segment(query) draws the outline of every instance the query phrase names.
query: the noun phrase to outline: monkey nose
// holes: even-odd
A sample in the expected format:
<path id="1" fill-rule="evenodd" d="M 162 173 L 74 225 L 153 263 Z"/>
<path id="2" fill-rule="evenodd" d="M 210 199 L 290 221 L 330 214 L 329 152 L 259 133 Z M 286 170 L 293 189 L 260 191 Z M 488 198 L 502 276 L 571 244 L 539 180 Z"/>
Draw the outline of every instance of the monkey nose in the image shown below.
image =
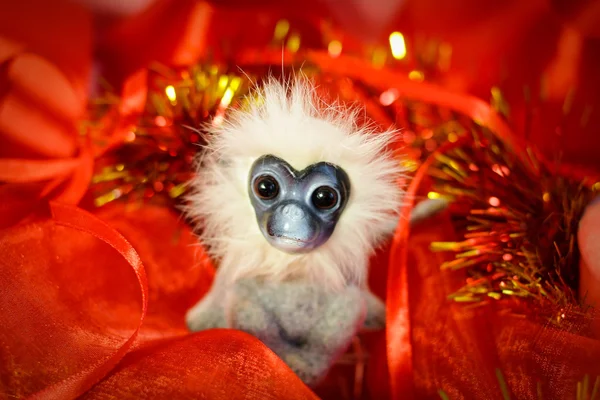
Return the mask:
<path id="1" fill-rule="evenodd" d="M 313 241 L 318 237 L 320 229 L 318 222 L 304 206 L 295 202 L 288 202 L 290 203 L 281 204 L 266 221 L 265 232 L 269 237 L 274 238 L 279 242 L 287 242 L 286 246 L 291 243 L 296 251 L 311 246 Z M 282 246 L 284 244 L 278 243 Z"/>
<path id="2" fill-rule="evenodd" d="M 282 215 L 292 221 L 298 221 L 306 219 L 307 216 L 305 211 L 302 208 L 295 204 L 291 203 L 286 205 L 282 207 L 281 212 Z"/>

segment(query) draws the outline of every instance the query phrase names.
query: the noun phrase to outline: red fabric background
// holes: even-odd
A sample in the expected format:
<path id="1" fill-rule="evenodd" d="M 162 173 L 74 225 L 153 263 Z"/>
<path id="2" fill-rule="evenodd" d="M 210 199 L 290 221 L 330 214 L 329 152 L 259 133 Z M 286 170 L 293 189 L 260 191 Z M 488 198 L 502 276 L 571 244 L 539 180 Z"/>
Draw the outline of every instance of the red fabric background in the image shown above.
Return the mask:
<path id="1" fill-rule="evenodd" d="M 358 29 L 356 9 L 315 0 L 301 4 L 274 2 L 231 2 L 210 4 L 194 1 L 161 0 L 142 14 L 120 19 L 95 16 L 79 2 L 26 0 L 0 3 L 0 347 L 0 393 L 11 398 L 75 398 L 245 398 L 249 399 L 344 398 L 352 389 L 354 369 L 336 367 L 327 382 L 313 394 L 278 358 L 257 340 L 242 333 L 218 330 L 189 335 L 182 320 L 185 312 L 209 287 L 214 269 L 179 216 L 166 208 L 117 204 L 99 211 L 88 206 L 86 193 L 95 163 L 112 137 L 86 139 L 78 131 L 85 116 L 88 88 L 99 71 L 117 87 L 153 59 L 170 64 L 188 64 L 212 49 L 220 56 L 243 57 L 247 48 L 263 46 L 270 40 L 274 23 L 285 15 L 302 34 L 303 48 L 320 48 L 319 15 L 330 16 L 341 24 L 345 41 L 356 47 L 375 41 L 385 44 L 389 32 L 398 28 L 408 37 L 439 37 L 453 46 L 453 64 L 438 84 L 451 91 L 408 81 L 403 72 L 373 74 L 364 63 L 330 62 L 313 53 L 314 62 L 372 81 L 376 86 L 399 84 L 409 97 L 451 106 L 482 122 L 510 142 L 528 141 L 552 156 L 562 152 L 562 162 L 600 172 L 596 153 L 600 143 L 600 80 L 596 67 L 600 61 L 599 8 L 594 2 L 545 0 L 503 2 L 407 0 L 391 12 L 379 15 L 379 29 Z M 373 258 L 371 287 L 388 302 L 388 331 L 363 338 L 370 355 L 363 388 L 364 398 L 439 398 L 437 391 L 442 389 L 453 399 L 502 398 L 495 371 L 501 369 L 514 398 L 535 399 L 540 381 L 543 398 L 573 398 L 577 383 L 585 374 L 600 375 L 600 345 L 576 325 L 568 332 L 504 314 L 501 308 L 470 309 L 445 301 L 445 296 L 463 277 L 439 272 L 440 255 L 428 251 L 429 241 L 450 238 L 454 234 L 446 214 L 411 231 L 404 222 L 390 247 Z M 501 87 L 512 110 L 506 125 L 486 105 L 492 85 Z M 410 191 L 420 199 L 428 185 L 418 179 L 428 171 L 422 168 Z M 565 100 L 575 90 L 569 112 L 563 112 Z M 541 76 L 545 76 L 545 102 L 540 101 Z M 125 90 L 133 100 L 139 87 L 133 85 Z M 526 85 L 534 95 L 528 104 L 523 92 Z M 134 101 L 121 111 L 140 111 Z M 525 126 L 527 112 L 533 117 L 530 129 Z"/>

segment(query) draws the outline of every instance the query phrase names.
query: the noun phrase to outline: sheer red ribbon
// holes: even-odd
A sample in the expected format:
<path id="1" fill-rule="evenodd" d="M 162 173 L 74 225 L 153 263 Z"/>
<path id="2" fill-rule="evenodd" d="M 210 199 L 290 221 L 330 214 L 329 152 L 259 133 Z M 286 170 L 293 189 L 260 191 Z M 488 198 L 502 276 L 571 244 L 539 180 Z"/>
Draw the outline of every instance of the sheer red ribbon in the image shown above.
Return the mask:
<path id="1" fill-rule="evenodd" d="M 212 275 L 202 252 L 192 245 L 196 240 L 191 233 L 177 224 L 178 215 L 159 207 L 128 208 L 119 206 L 106 209 L 100 215 L 113 226 L 74 206 L 41 202 L 19 212 L 21 218 L 0 231 L 0 251 L 2 255 L 0 273 L 0 322 L 4 328 L 0 332 L 0 368 L 3 372 L 0 390 L 10 396 L 46 399 L 83 398 L 103 398 L 117 394 L 122 398 L 202 397 L 224 399 L 239 396 L 250 399 L 316 399 L 314 395 L 277 356 L 256 339 L 240 332 L 216 330 L 189 336 L 183 322 L 184 311 L 198 299 L 209 286 Z M 142 258 L 150 269 L 152 279 L 148 285 Z"/>
<path id="2" fill-rule="evenodd" d="M 3 350 L 3 370 L 9 373 L 7 389 L 18 391 L 15 395 L 60 399 L 77 397 L 86 391 L 116 365 L 133 344 L 147 308 L 147 284 L 143 266 L 135 250 L 123 237 L 99 219 L 75 207 L 56 203 L 49 203 L 50 218 L 34 224 L 24 224 L 3 230 L 0 234 L 0 243 L 3 265 L 1 279 L 3 306 L 0 313 L 3 329 L 0 335 L 7 350 Z M 100 282 L 118 284 L 116 279 L 124 273 L 110 270 L 125 265 L 134 273 L 139 295 L 128 295 L 128 300 L 138 305 L 137 321 L 130 319 L 120 326 L 114 325 L 110 315 L 102 316 L 112 306 L 116 306 L 119 295 L 105 296 L 94 288 Z M 112 247 L 125 262 L 118 265 L 105 265 L 106 258 L 116 261 L 114 256 L 90 257 L 90 250 L 102 248 L 103 244 Z M 15 363 L 11 370 L 11 359 Z"/>

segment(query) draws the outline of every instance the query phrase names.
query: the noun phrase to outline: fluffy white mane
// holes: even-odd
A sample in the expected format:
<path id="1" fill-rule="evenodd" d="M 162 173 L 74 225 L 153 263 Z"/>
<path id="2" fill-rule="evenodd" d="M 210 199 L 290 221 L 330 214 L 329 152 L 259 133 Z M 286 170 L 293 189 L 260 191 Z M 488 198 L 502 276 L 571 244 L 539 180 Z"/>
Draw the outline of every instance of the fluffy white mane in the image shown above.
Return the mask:
<path id="1" fill-rule="evenodd" d="M 376 132 L 372 128 L 357 126 L 356 117 L 361 110 L 347 108 L 337 104 L 326 104 L 317 96 L 315 87 L 304 78 L 282 83 L 272 78 L 255 92 L 248 108 L 241 110 L 232 110 L 221 124 L 208 127 L 208 145 L 200 156 L 189 200 L 188 216 L 198 224 L 201 239 L 218 265 L 217 280 L 231 282 L 240 278 L 257 277 L 272 280 L 303 279 L 333 289 L 338 289 L 350 284 L 363 284 L 366 278 L 369 258 L 376 247 L 391 233 L 390 228 L 397 220 L 403 192 L 398 183 L 403 171 L 398 160 L 393 158 L 386 148 L 396 131 Z M 288 254 L 271 246 L 261 234 L 248 193 L 249 172 L 254 161 L 267 153 L 283 159 L 296 169 L 301 170 L 314 163 L 324 161 L 339 165 L 349 176 L 351 187 L 349 200 L 330 239 L 320 247 L 307 254 Z"/>

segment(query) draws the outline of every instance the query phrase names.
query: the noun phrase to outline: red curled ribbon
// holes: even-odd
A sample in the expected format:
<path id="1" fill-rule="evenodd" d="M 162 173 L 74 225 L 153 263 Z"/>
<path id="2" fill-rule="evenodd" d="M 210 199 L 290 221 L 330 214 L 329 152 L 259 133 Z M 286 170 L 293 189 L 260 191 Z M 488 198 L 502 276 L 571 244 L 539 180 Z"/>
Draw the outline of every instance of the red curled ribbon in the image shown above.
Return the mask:
<path id="1" fill-rule="evenodd" d="M 50 202 L 49 207 L 52 216 L 50 220 L 14 226 L 0 231 L 0 251 L 3 255 L 0 284 L 3 289 L 0 294 L 0 319 L 3 329 L 0 333 L 2 371 L 6 371 L 2 392 L 20 397 L 51 399 L 75 398 L 83 394 L 107 374 L 129 350 L 135 340 L 147 310 L 147 285 L 145 271 L 139 256 L 124 237 L 96 217 L 76 207 Z M 124 302 L 132 309 L 138 307 L 137 323 L 134 311 L 121 321 L 110 314 Z M 94 257 L 88 257 L 92 249 L 97 250 Z M 139 291 L 128 290 L 137 285 Z M 116 253 L 105 246 L 110 246 Z"/>
<path id="2" fill-rule="evenodd" d="M 50 207 L 53 218 L 58 225 L 69 227 L 92 235 L 109 245 L 114 249 L 124 258 L 134 271 L 141 290 L 142 302 L 142 309 L 138 326 L 127 341 L 115 351 L 113 355 L 80 372 L 35 394 L 33 398 L 55 399 L 74 398 L 84 393 L 111 370 L 125 355 L 131 347 L 135 340 L 146 314 L 148 302 L 147 296 L 148 290 L 146 276 L 142 262 L 136 251 L 123 236 L 100 220 L 88 213 L 76 207 L 52 203 Z"/>

